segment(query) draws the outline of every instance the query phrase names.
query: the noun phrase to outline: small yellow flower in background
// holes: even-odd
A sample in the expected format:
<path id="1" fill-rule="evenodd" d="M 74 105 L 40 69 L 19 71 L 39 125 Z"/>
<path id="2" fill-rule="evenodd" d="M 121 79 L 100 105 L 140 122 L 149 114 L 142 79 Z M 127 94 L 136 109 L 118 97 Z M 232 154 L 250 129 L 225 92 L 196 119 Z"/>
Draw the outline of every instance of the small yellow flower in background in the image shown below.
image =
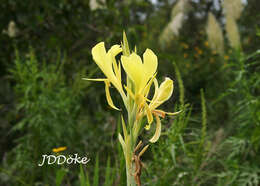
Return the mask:
<path id="1" fill-rule="evenodd" d="M 64 147 L 54 148 L 51 150 L 55 153 L 61 152 L 66 150 L 67 148 L 65 145 Z"/>
<path id="2" fill-rule="evenodd" d="M 209 45 L 208 41 L 205 41 L 204 44 L 207 48 Z"/>
<path id="3" fill-rule="evenodd" d="M 188 49 L 189 47 L 189 45 L 185 43 L 182 42 L 181 45 L 182 45 L 184 49 Z"/>
<path id="4" fill-rule="evenodd" d="M 198 55 L 201 55 L 203 52 L 199 47 L 195 47 L 195 49 Z"/>
<path id="5" fill-rule="evenodd" d="M 229 56 L 225 55 L 224 58 L 225 60 L 229 60 Z"/>
<path id="6" fill-rule="evenodd" d="M 185 58 L 189 57 L 188 56 L 187 52 L 186 54 L 185 52 L 183 56 L 185 57 L 183 58 Z"/>
<path id="7" fill-rule="evenodd" d="M 217 53 L 216 49 L 215 51 L 214 49 L 212 52 L 213 55 L 216 55 Z"/>

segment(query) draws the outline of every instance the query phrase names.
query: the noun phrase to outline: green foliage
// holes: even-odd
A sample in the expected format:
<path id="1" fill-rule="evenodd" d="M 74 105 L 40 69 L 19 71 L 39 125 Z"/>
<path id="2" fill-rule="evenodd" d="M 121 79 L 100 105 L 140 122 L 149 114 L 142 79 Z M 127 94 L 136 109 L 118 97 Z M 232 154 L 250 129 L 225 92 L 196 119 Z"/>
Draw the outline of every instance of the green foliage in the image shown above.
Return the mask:
<path id="1" fill-rule="evenodd" d="M 91 180 L 88 173 L 84 170 L 82 166 L 80 166 L 80 175 L 79 173 L 80 186 L 88 186 L 92 185 L 93 186 L 98 186 L 102 184 L 100 183 L 104 183 L 101 185 L 108 186 L 112 186 L 115 179 L 115 170 L 111 169 L 110 162 L 110 158 L 107 159 L 107 164 L 105 168 L 105 173 L 104 182 L 101 182 L 100 180 L 99 157 L 97 156 L 96 158 L 94 172 L 92 183 L 94 184 L 90 184 L 91 182 Z"/>
<path id="2" fill-rule="evenodd" d="M 13 161 L 15 162 L 9 169 L 14 171 L 19 169 L 19 176 L 28 181 L 33 183 L 40 171 L 47 171 L 48 168 L 39 169 L 37 166 L 40 157 L 53 149 L 53 148 L 61 146 L 67 146 L 72 150 L 77 148 L 77 144 L 78 132 L 76 127 L 77 125 L 77 118 L 80 112 L 82 95 L 81 91 L 83 87 L 79 74 L 75 75 L 75 79 L 71 82 L 66 79 L 63 72 L 63 66 L 66 59 L 58 58 L 59 63 L 56 63 L 48 65 L 44 62 L 40 63 L 37 59 L 32 50 L 28 56 L 29 57 L 22 58 L 17 51 L 17 55 L 14 68 L 10 69 L 13 80 L 16 81 L 15 90 L 16 97 L 19 101 L 16 106 L 17 120 L 11 131 L 20 137 L 16 140 L 16 146 L 8 156 L 8 161 Z M 35 169 L 32 174 L 26 173 L 33 168 Z M 70 88 L 66 85 L 70 84 Z"/>
<path id="3" fill-rule="evenodd" d="M 226 99 L 230 101 L 230 107 L 231 111 L 230 120 L 231 125 L 230 130 L 231 136 L 226 139 L 222 149 L 228 154 L 226 159 L 222 160 L 222 164 L 224 164 L 226 171 L 231 174 L 225 174 L 223 171 L 219 179 L 221 183 L 228 183 L 222 180 L 230 180 L 231 175 L 233 177 L 232 181 L 228 181 L 233 185 L 258 185 L 260 180 L 259 173 L 259 168 L 260 160 L 258 156 L 259 152 L 259 141 L 260 127 L 259 129 L 260 121 L 259 117 L 260 115 L 260 103 L 259 98 L 260 76 L 258 72 L 259 68 L 259 52 L 255 52 L 254 54 L 248 56 L 244 56 L 234 53 L 233 62 L 229 65 L 228 69 L 232 69 L 231 77 L 234 81 L 231 81 Z"/>
<path id="4" fill-rule="evenodd" d="M 60 186 L 62 182 L 62 180 L 64 179 L 64 175 L 65 177 L 68 171 L 67 169 L 59 169 L 56 173 L 56 186 Z"/>
<path id="5" fill-rule="evenodd" d="M 212 156 L 211 147 L 209 142 L 207 139 L 207 123 L 206 119 L 207 115 L 206 108 L 206 103 L 203 90 L 201 90 L 202 120 L 202 126 L 200 131 L 195 129 L 191 124 L 194 123 L 194 119 L 191 117 L 192 109 L 187 106 L 189 105 L 179 105 L 182 110 L 181 114 L 173 120 L 172 124 L 166 129 L 165 133 L 163 140 L 160 140 L 156 146 L 152 147 L 153 157 L 151 163 L 149 166 L 149 175 L 153 175 L 153 177 L 149 178 L 148 185 L 153 183 L 153 185 L 163 186 L 171 183 L 174 185 L 195 185 L 204 183 L 208 183 L 210 176 L 206 177 L 207 173 L 207 167 L 211 160 Z M 178 83 L 183 83 L 182 82 L 180 74 L 176 73 Z M 174 65 L 176 72 L 178 67 Z M 184 87 L 183 84 L 177 86 L 180 87 Z M 152 174 L 152 172 L 156 172 L 158 174 Z M 183 89 L 178 90 L 183 92 Z M 184 100 L 184 97 L 181 99 Z"/>

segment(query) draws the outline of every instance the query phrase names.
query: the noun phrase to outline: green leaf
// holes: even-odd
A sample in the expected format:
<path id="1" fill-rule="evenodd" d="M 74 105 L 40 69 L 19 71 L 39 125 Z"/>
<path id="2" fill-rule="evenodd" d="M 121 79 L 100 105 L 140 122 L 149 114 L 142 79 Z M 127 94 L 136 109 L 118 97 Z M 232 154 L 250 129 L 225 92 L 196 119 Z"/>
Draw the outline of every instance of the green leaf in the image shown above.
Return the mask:
<path id="1" fill-rule="evenodd" d="M 67 173 L 67 169 L 62 169 L 64 168 L 60 169 L 56 172 L 56 186 L 60 186 L 62 182 L 64 177 Z"/>
<path id="2" fill-rule="evenodd" d="M 94 175 L 93 186 L 98 186 L 99 181 L 98 183 L 99 179 L 99 156 L 97 156 L 96 159 L 95 167 L 94 171 Z"/>

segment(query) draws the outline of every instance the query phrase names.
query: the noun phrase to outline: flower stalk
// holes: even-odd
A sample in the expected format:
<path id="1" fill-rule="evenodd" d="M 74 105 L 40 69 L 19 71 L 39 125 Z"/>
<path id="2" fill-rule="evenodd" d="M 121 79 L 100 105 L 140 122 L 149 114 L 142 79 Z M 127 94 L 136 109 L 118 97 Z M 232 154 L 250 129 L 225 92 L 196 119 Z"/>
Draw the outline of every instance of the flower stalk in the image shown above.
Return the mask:
<path id="1" fill-rule="evenodd" d="M 161 123 L 160 118 L 164 118 L 166 114 L 171 115 L 175 115 L 180 112 L 171 113 L 156 109 L 171 97 L 173 90 L 173 82 L 170 78 L 166 78 L 163 83 L 159 85 L 156 77 L 158 61 L 156 56 L 151 49 L 146 49 L 143 55 L 143 61 L 136 52 L 138 51 L 130 52 L 130 51 L 125 32 L 123 35 L 123 42 L 119 45 L 114 45 L 106 52 L 104 42 L 101 42 L 92 48 L 92 55 L 94 60 L 106 77 L 102 79 L 95 79 L 83 78 L 84 80 L 97 81 L 104 81 L 105 85 L 106 97 L 109 106 L 116 110 L 122 111 L 122 109 L 117 108 L 114 104 L 111 97 L 109 89 L 112 84 L 118 91 L 122 98 L 127 114 L 127 126 L 122 115 L 122 121 L 123 137 L 119 132 L 118 138 L 123 150 L 126 164 L 127 186 L 141 186 L 141 176 L 142 166 L 141 157 L 148 148 L 149 145 L 144 146 L 140 140 L 138 143 L 138 136 L 140 135 L 142 128 L 149 130 L 151 125 L 154 121 L 153 117 L 155 117 L 156 127 L 154 134 L 149 141 L 154 144 L 159 139 L 161 132 Z M 124 70 L 126 75 L 126 84 L 122 83 L 121 72 L 121 65 Z M 152 85 L 154 85 L 154 95 L 150 101 L 148 97 Z M 115 57 L 120 54 L 122 53 L 120 60 L 117 62 Z"/>

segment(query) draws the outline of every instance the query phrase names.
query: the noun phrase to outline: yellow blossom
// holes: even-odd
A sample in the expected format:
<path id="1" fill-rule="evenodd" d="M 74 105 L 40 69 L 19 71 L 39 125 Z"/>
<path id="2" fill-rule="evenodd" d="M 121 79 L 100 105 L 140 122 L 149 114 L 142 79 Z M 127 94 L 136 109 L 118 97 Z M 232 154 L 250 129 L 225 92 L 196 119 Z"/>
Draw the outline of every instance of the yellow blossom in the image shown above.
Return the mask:
<path id="1" fill-rule="evenodd" d="M 121 49 L 120 45 L 115 45 L 110 48 L 107 53 L 104 44 L 104 42 L 100 42 L 92 48 L 92 55 L 94 60 L 106 77 L 107 78 L 99 79 L 93 79 L 83 78 L 84 80 L 99 81 L 104 81 L 105 83 L 106 97 L 109 105 L 113 108 L 119 110 L 118 108 L 114 106 L 112 99 L 109 92 L 110 82 L 112 83 L 114 87 L 118 90 L 124 101 L 126 97 L 122 87 L 121 80 L 121 67 L 119 63 L 118 65 L 115 58 L 121 51 L 122 53 L 122 47 Z"/>
<path id="2" fill-rule="evenodd" d="M 229 58 L 229 56 L 225 55 L 224 58 L 226 60 L 230 59 Z"/>
<path id="3" fill-rule="evenodd" d="M 166 77 L 163 83 L 162 82 L 159 88 L 158 87 L 158 83 L 156 79 L 154 79 L 155 89 L 155 93 L 148 107 L 145 107 L 148 120 L 148 126 L 147 124 L 145 128 L 148 130 L 150 129 L 150 126 L 153 120 L 152 116 L 153 114 L 156 118 L 156 130 L 154 135 L 150 140 L 150 142 L 154 143 L 155 142 L 159 139 L 161 131 L 161 122 L 159 117 L 160 117 L 164 118 L 166 114 L 171 115 L 175 115 L 179 113 L 179 112 L 174 113 L 166 112 L 162 110 L 158 110 L 157 107 L 158 107 L 163 103 L 168 100 L 171 96 L 173 91 L 173 82 L 170 78 Z"/>
<path id="4" fill-rule="evenodd" d="M 181 43 L 181 45 L 182 45 L 184 49 L 188 49 L 189 47 L 189 45 L 185 43 Z"/>
<path id="5" fill-rule="evenodd" d="M 122 65 L 127 74 L 133 82 L 135 86 L 135 97 L 139 94 L 144 94 L 144 92 L 145 88 L 148 83 L 149 80 L 153 77 L 156 72 L 158 63 L 157 61 L 157 57 L 153 52 L 152 50 L 148 49 L 147 48 L 145 52 L 143 55 L 143 63 L 141 57 L 135 53 L 133 53 L 129 56 L 122 56 L 121 59 Z"/>
<path id="6" fill-rule="evenodd" d="M 126 163 L 128 185 L 134 184 L 133 173 L 133 164 L 132 160 L 136 150 L 140 143 L 135 148 L 141 129 L 143 120 L 146 116 L 148 123 L 145 129 L 149 129 L 155 117 L 156 125 L 155 133 L 149 141 L 154 144 L 159 139 L 161 132 L 161 124 L 160 117 L 164 118 L 166 114 L 171 115 L 175 115 L 180 112 L 172 113 L 166 112 L 157 108 L 171 97 L 173 90 L 173 82 L 170 78 L 166 78 L 159 86 L 156 77 L 158 62 L 157 57 L 152 50 L 148 49 L 145 51 L 142 58 L 137 54 L 136 49 L 131 54 L 128 43 L 124 32 L 123 37 L 123 41 L 121 46 L 117 45 L 112 46 L 107 53 L 103 42 L 98 43 L 92 50 L 92 55 L 95 62 L 104 74 L 106 78 L 94 79 L 82 78 L 86 80 L 97 81 L 103 81 L 105 84 L 106 98 L 108 103 L 112 108 L 117 109 L 114 105 L 110 95 L 109 87 L 112 85 L 118 90 L 124 102 L 125 107 L 127 111 L 128 122 L 128 126 L 126 126 L 123 116 L 122 118 L 123 138 L 119 132 L 118 139 L 122 146 Z M 126 74 L 126 84 L 122 83 L 121 72 L 121 64 Z M 151 100 L 147 99 L 152 85 L 154 85 L 155 89 L 154 94 Z M 122 51 L 121 61 L 117 62 L 115 57 Z M 139 158 L 144 153 L 148 146 L 145 146 L 139 154 Z M 58 152 L 60 148 L 52 150 Z M 187 45 L 183 47 L 189 47 Z"/>
<path id="7" fill-rule="evenodd" d="M 61 152 L 66 150 L 67 148 L 65 145 L 64 147 L 54 148 L 51 150 L 55 153 Z"/>

